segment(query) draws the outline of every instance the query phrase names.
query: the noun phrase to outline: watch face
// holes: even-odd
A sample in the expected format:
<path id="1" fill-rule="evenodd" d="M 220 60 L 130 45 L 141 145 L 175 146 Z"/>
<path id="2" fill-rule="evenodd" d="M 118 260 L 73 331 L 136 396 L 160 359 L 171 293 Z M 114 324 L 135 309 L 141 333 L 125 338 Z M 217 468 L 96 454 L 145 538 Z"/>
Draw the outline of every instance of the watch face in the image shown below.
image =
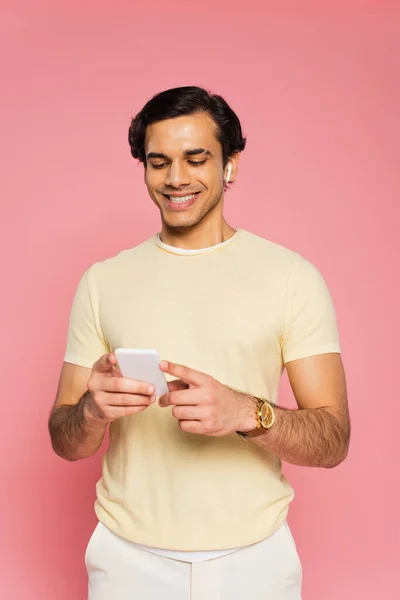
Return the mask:
<path id="1" fill-rule="evenodd" d="M 262 421 L 265 423 L 263 424 L 268 424 L 269 414 L 269 407 L 267 404 L 263 404 L 263 405 L 261 408 L 261 413 Z"/>
<path id="2" fill-rule="evenodd" d="M 272 415 L 272 411 L 269 405 L 268 404 L 264 404 L 261 408 L 261 419 L 263 426 L 267 428 L 271 426 Z"/>

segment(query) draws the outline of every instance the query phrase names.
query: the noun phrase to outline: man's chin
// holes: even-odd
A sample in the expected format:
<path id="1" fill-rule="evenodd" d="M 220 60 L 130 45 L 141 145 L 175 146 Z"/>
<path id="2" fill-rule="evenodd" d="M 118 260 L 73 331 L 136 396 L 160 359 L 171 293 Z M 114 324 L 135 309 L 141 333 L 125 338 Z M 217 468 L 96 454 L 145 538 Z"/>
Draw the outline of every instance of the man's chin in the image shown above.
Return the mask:
<path id="1" fill-rule="evenodd" d="M 201 220 L 201 218 L 188 217 L 190 215 L 183 216 L 185 215 L 179 215 L 179 217 L 172 217 L 172 218 L 168 215 L 162 215 L 162 220 L 165 225 L 170 229 L 183 230 L 193 227 L 198 224 Z"/>

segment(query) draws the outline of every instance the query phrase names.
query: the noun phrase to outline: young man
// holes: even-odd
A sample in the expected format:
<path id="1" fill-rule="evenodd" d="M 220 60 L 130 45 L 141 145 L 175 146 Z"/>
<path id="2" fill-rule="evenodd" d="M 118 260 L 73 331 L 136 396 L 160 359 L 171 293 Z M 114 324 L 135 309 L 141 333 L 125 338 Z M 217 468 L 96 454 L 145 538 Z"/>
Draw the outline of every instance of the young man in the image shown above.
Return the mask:
<path id="1" fill-rule="evenodd" d="M 295 252 L 227 224 L 223 214 L 224 192 L 237 175 L 240 153 L 246 147 L 238 118 L 223 99 L 194 86 L 167 90 L 152 98 L 133 120 L 128 134 L 132 155 L 143 163 L 149 195 L 161 212 L 161 232 L 140 245 L 89 267 L 80 281 L 72 307 L 66 352 L 56 401 L 48 424 L 55 453 L 70 461 L 88 457 L 98 450 L 110 422 L 110 445 L 104 457 L 102 477 L 98 483 L 95 508 L 99 521 L 86 551 L 90 600 L 214 600 L 254 599 L 300 600 L 302 569 L 286 519 L 294 491 L 281 472 L 281 459 L 297 465 L 334 467 L 346 457 L 350 436 L 344 371 L 341 360 L 334 308 L 327 287 L 316 268 Z M 170 392 L 156 401 L 152 385 L 122 377 L 113 352 L 117 347 L 156 348 L 160 353 Z M 277 406 L 279 380 L 285 366 L 299 409 L 289 410 Z"/>

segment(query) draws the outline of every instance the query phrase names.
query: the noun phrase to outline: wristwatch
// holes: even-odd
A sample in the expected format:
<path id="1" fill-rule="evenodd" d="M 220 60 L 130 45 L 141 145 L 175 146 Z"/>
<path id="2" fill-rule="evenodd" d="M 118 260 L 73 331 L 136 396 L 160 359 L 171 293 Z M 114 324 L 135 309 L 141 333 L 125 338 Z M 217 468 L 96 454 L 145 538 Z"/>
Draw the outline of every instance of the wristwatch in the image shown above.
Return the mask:
<path id="1" fill-rule="evenodd" d="M 267 401 L 263 399 L 258 399 L 256 411 L 257 424 L 257 428 L 262 428 L 268 431 L 272 427 L 275 421 L 275 415 L 274 410 L 271 404 Z"/>
<path id="2" fill-rule="evenodd" d="M 269 402 L 264 399 L 257 399 L 256 410 L 256 427 L 254 430 L 244 433 L 237 431 L 238 436 L 243 440 L 241 441 L 247 442 L 247 438 L 257 437 L 263 433 L 262 429 L 265 430 L 269 430 L 273 425 L 275 421 L 275 415 L 273 407 Z"/>

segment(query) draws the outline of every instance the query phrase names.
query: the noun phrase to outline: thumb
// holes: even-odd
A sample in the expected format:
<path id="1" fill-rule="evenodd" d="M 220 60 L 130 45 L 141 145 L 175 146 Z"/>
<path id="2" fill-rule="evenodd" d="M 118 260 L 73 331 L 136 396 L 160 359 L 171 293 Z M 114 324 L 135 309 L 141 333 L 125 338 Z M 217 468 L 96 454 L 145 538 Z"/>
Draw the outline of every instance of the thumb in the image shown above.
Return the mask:
<path id="1" fill-rule="evenodd" d="M 102 355 L 98 361 L 93 365 L 93 371 L 99 373 L 103 373 L 103 374 L 112 372 L 113 367 L 117 364 L 116 356 L 112 353 Z"/>

